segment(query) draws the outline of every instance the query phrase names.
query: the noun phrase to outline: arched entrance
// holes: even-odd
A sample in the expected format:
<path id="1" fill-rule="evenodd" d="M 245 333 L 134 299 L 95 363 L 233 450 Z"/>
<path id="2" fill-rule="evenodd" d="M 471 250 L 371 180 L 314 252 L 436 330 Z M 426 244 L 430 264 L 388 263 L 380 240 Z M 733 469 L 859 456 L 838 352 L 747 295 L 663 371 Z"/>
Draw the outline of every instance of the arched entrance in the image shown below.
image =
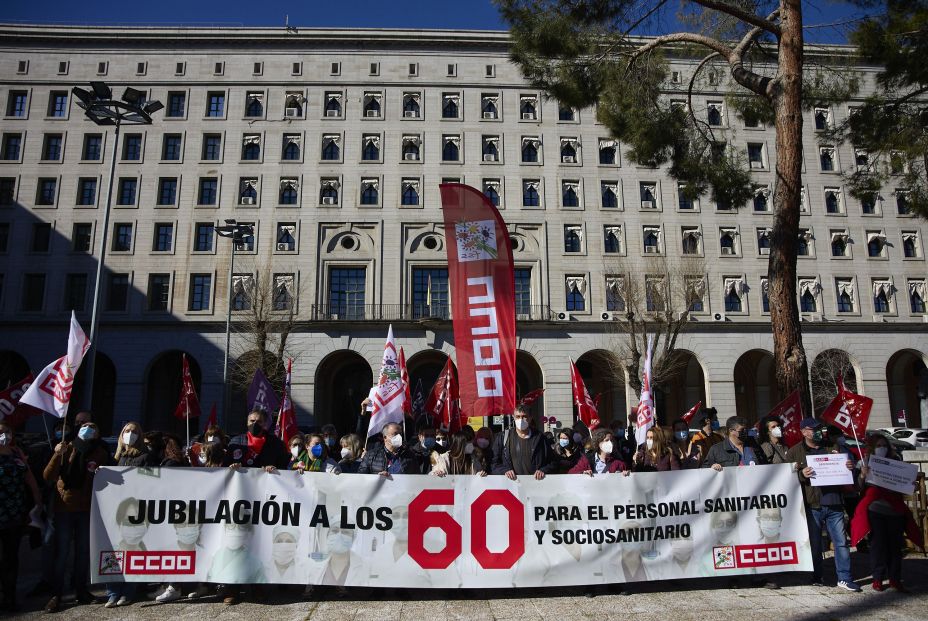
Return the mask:
<path id="1" fill-rule="evenodd" d="M 528 393 L 544 387 L 544 380 L 542 370 L 533 356 L 527 352 L 517 349 L 516 358 L 516 404 Z M 532 415 L 537 418 L 545 415 L 544 394 L 531 406 Z"/>
<path id="2" fill-rule="evenodd" d="M 114 419 L 115 398 L 117 382 L 116 368 L 112 360 L 105 354 L 98 351 L 95 356 L 93 390 L 91 408 L 93 419 L 103 436 L 111 435 L 120 430 L 122 425 L 132 420 L 138 420 L 138 412 L 121 412 L 118 421 Z M 86 365 L 82 364 L 76 376 L 68 416 L 70 421 L 80 411 L 84 409 L 84 400 L 86 380 Z M 120 429 L 114 429 L 114 425 L 119 425 Z"/>
<path id="3" fill-rule="evenodd" d="M 664 382 L 662 388 L 655 391 L 655 405 L 657 412 L 658 425 L 670 425 L 700 401 L 706 405 L 706 393 L 703 369 L 694 353 L 685 350 L 677 349 L 672 354 L 673 358 L 671 368 L 676 370 L 669 382 Z"/>
<path id="4" fill-rule="evenodd" d="M 359 354 L 350 350 L 339 350 L 328 355 L 320 362 L 315 375 L 315 393 L 314 414 L 317 425 L 334 424 L 341 434 L 357 432 L 360 403 L 366 398 L 373 383 L 373 372 L 367 361 Z"/>
<path id="5" fill-rule="evenodd" d="M 145 397 L 142 423 L 143 429 L 174 432 L 184 439 L 186 435 L 185 421 L 173 416 L 180 398 L 183 382 L 183 351 L 173 350 L 161 354 L 151 362 L 146 377 Z M 195 358 L 188 353 L 186 356 L 197 395 L 201 395 L 201 386 L 202 378 L 200 366 Z M 201 424 L 200 420 L 194 419 L 190 423 L 191 435 L 196 435 Z M 210 404 L 201 403 L 202 416 L 208 416 Z"/>
<path id="6" fill-rule="evenodd" d="M 422 397 L 426 401 L 449 357 L 442 351 L 437 349 L 428 349 L 413 354 L 407 361 L 407 367 L 410 379 L 410 392 L 411 398 L 415 399 L 421 383 Z"/>
<path id="7" fill-rule="evenodd" d="M 918 390 L 919 382 L 928 371 L 925 361 L 926 357 L 922 354 L 913 350 L 902 350 L 894 354 L 887 363 L 886 373 L 891 413 L 895 422 L 895 416 L 900 410 L 905 410 L 907 426 L 917 428 L 921 427 L 922 420 Z"/>
<path id="8" fill-rule="evenodd" d="M 624 368 L 617 356 L 606 350 L 591 350 L 578 358 L 576 362 L 577 367 L 591 396 L 595 400 L 599 395 L 599 404 L 598 413 L 603 424 L 609 425 L 618 419 L 627 417 L 625 394 L 625 379 Z"/>
<path id="9" fill-rule="evenodd" d="M 850 357 L 846 352 L 836 349 L 829 349 L 817 354 L 810 368 L 810 373 L 813 408 L 816 416 L 820 415 L 837 394 L 838 378 L 842 376 L 846 389 L 857 392 L 856 372 Z"/>
<path id="10" fill-rule="evenodd" d="M 25 378 L 29 375 L 31 370 L 25 358 L 16 352 L 11 350 L 2 350 L 0 353 L 0 389 L 4 389 L 9 385 Z"/>
<path id="11" fill-rule="evenodd" d="M 782 400 L 777 387 L 773 354 L 764 350 L 752 350 L 743 354 L 736 363 L 734 370 L 734 383 L 737 415 L 744 418 L 752 425 L 772 410 L 774 406 Z"/>

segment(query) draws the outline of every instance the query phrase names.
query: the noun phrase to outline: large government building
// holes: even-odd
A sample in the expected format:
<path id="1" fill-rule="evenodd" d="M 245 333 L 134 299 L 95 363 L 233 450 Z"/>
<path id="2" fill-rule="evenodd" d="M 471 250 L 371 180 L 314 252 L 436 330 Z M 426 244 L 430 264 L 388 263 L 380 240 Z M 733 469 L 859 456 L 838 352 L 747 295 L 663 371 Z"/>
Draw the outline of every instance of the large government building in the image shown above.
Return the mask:
<path id="1" fill-rule="evenodd" d="M 536 410 L 569 423 L 572 417 L 569 359 L 573 358 L 602 402 L 603 419 L 624 415 L 637 399 L 606 355 L 623 347 L 624 278 L 638 282 L 642 291 L 658 290 L 672 264 L 700 261 L 693 316 L 678 339 L 684 362 L 679 378 L 657 396 L 660 417 L 669 422 L 700 399 L 724 417 L 737 413 L 754 420 L 777 402 L 766 286 L 774 159 L 774 128 L 747 125 L 725 104 L 725 79 L 700 79 L 692 109 L 750 163 L 756 186 L 755 200 L 740 207 L 684 198 L 665 170 L 636 166 L 589 109 L 568 109 L 529 86 L 509 57 L 509 36 L 503 32 L 228 28 L 118 28 L 0 25 L 0 384 L 13 381 L 63 355 L 71 309 L 88 330 L 109 183 L 113 192 L 103 271 L 94 408 L 105 429 L 136 419 L 146 428 L 171 428 L 180 385 L 180 353 L 190 360 L 204 410 L 221 403 L 226 312 L 233 306 L 232 358 L 244 354 L 252 290 L 267 290 L 270 318 L 296 314 L 287 349 L 293 356 L 293 395 L 301 425 L 333 423 L 350 430 L 378 367 L 389 324 L 406 353 L 414 386 L 421 378 L 427 390 L 454 347 L 438 185 L 449 180 L 476 186 L 501 207 L 515 249 L 519 393 L 546 388 Z M 884 187 L 878 196 L 859 202 L 843 187 L 841 172 L 875 163 L 849 146 L 821 145 L 819 131 L 847 117 L 851 104 L 809 110 L 804 121 L 804 193 L 798 282 L 805 349 L 813 365 L 848 359 L 857 390 L 875 399 L 871 426 L 890 425 L 891 414 L 904 409 L 912 426 L 919 424 L 917 383 L 928 359 L 925 222 L 908 215 L 905 187 Z M 78 108 L 70 89 L 104 80 L 118 96 L 127 85 L 165 105 L 150 125 L 123 127 L 115 154 L 113 128 L 96 126 Z M 255 236 L 238 248 L 230 271 L 231 242 L 213 229 L 229 218 L 254 225 Z M 674 58 L 666 96 L 685 104 L 685 90 L 697 61 Z M 232 429 L 243 425 L 243 399 L 238 395 L 227 422 Z M 879 68 L 860 66 L 864 96 Z M 840 57 L 848 51 L 837 46 L 819 53 Z"/>

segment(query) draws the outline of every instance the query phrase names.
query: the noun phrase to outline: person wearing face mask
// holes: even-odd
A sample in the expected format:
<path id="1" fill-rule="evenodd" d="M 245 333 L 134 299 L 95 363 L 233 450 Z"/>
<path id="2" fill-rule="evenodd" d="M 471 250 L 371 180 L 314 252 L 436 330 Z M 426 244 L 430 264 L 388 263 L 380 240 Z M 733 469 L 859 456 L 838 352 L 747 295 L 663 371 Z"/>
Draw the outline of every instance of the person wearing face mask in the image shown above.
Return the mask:
<path id="1" fill-rule="evenodd" d="M 340 439 L 340 455 L 339 467 L 343 473 L 357 473 L 360 464 L 362 448 L 362 443 L 360 437 L 356 434 L 347 434 Z"/>
<path id="2" fill-rule="evenodd" d="M 593 433 L 591 438 L 590 451 L 585 454 L 581 453 L 577 463 L 570 469 L 569 474 L 584 474 L 591 476 L 607 473 L 623 472 L 626 476 L 629 472 L 625 463 L 614 456 L 614 437 L 610 429 L 598 428 Z"/>
<path id="3" fill-rule="evenodd" d="M 614 421 L 613 430 L 613 445 L 615 457 L 619 459 L 626 464 L 631 464 L 637 448 L 633 439 L 630 440 L 626 417 L 622 414 Z"/>
<path id="4" fill-rule="evenodd" d="M 395 423 L 388 423 L 383 428 L 382 433 L 383 441 L 370 446 L 359 464 L 358 473 L 363 474 L 377 474 L 386 477 L 397 474 L 416 474 L 420 473 L 419 461 L 405 445 L 403 440 L 402 427 Z"/>
<path id="5" fill-rule="evenodd" d="M 228 438 L 221 430 L 218 426 L 212 425 L 205 430 L 201 436 L 199 436 L 199 441 L 193 442 L 187 451 L 187 457 L 191 466 L 202 467 L 206 466 L 205 450 L 205 446 L 210 443 L 215 442 L 221 443 L 224 447 L 228 445 Z"/>
<path id="6" fill-rule="evenodd" d="M 115 457 L 116 465 L 122 467 L 152 467 L 160 465 L 156 456 L 152 455 L 145 444 L 142 430 L 139 424 L 134 422 L 128 422 L 118 436 Z"/>
<path id="7" fill-rule="evenodd" d="M 574 433 L 570 428 L 560 430 L 555 434 L 554 452 L 556 456 L 557 466 L 557 473 L 561 474 L 570 472 L 577 464 L 583 454 L 583 447 L 577 444 L 574 440 Z"/>
<path id="8" fill-rule="evenodd" d="M 54 514 L 54 534 L 56 555 L 55 568 L 50 585 L 52 596 L 45 607 L 48 612 L 59 611 L 64 591 L 64 577 L 73 544 L 73 568 L 72 572 L 78 603 L 93 603 L 97 599 L 89 592 L 89 554 L 90 510 L 93 487 L 93 477 L 98 467 L 110 465 L 112 461 L 106 446 L 99 438 L 99 430 L 93 422 L 86 422 L 79 428 L 73 441 L 63 441 L 56 445 L 54 452 L 43 473 L 45 481 L 54 486 L 54 500 L 52 506 Z"/>
<path id="9" fill-rule="evenodd" d="M 272 559 L 265 567 L 265 572 L 269 583 L 301 583 L 306 581 L 308 570 L 303 558 L 299 557 L 297 553 L 300 537 L 300 531 L 298 527 L 292 526 L 276 525 L 272 531 L 272 540 L 271 551 Z"/>
<path id="10" fill-rule="evenodd" d="M 305 445 L 305 438 L 302 433 L 298 433 L 290 439 L 289 445 L 290 455 L 290 460 L 288 468 L 292 470 L 305 470 L 308 466 L 310 462 L 310 457 Z"/>
<path id="11" fill-rule="evenodd" d="M 923 534 L 906 503 L 904 494 L 867 483 L 870 456 L 892 460 L 900 460 L 899 455 L 894 451 L 884 436 L 873 435 L 869 438 L 867 444 L 867 458 L 863 460 L 860 472 L 860 482 L 864 490 L 863 496 L 857 506 L 851 522 L 851 544 L 857 546 L 869 533 L 870 537 L 869 555 L 874 591 L 885 591 L 884 580 L 888 578 L 890 587 L 902 593 L 909 591 L 902 581 L 902 561 L 906 534 L 917 547 L 924 549 Z"/>
<path id="12" fill-rule="evenodd" d="M 233 605 L 238 603 L 242 584 L 261 585 L 268 582 L 264 567 L 257 555 L 251 553 L 249 546 L 253 533 L 253 525 L 248 524 L 227 524 L 223 526 L 220 548 L 214 555 L 207 573 L 206 582 L 223 584 L 218 591 L 225 605 Z"/>
<path id="13" fill-rule="evenodd" d="M 448 474 L 457 475 L 470 475 L 487 476 L 488 465 L 482 461 L 482 457 L 475 449 L 474 445 L 468 439 L 468 435 L 460 431 L 453 434 L 450 448 L 447 452 L 439 454 L 433 454 L 433 465 L 429 474 L 442 477 Z"/>
<path id="14" fill-rule="evenodd" d="M 661 472 L 679 470 L 680 466 L 675 454 L 668 444 L 662 428 L 655 426 L 647 430 L 645 443 L 640 446 L 633 458 L 633 470 L 637 472 Z"/>
<path id="15" fill-rule="evenodd" d="M 3 596 L 2 609 L 12 612 L 18 609 L 16 597 L 19 563 L 19 548 L 30 508 L 27 498 L 31 497 L 36 507 L 41 507 L 42 499 L 35 479 L 29 467 L 25 454 L 15 443 L 13 429 L 8 425 L 0 422 L 0 550 L 2 550 L 2 565 L 0 565 L 0 586 Z"/>
<path id="16" fill-rule="evenodd" d="M 772 416 L 767 416 L 760 421 L 757 438 L 763 457 L 764 463 L 771 464 L 788 463 L 787 451 L 782 438 L 783 434 L 781 421 L 778 417 Z"/>
<path id="17" fill-rule="evenodd" d="M 711 446 L 701 467 L 710 467 L 719 472 L 725 467 L 749 466 L 761 463 L 755 451 L 748 443 L 748 432 L 745 419 L 736 415 L 726 420 L 726 429 L 728 436 L 726 440 Z"/>
<path id="18" fill-rule="evenodd" d="M 318 472 L 324 472 L 332 474 L 340 474 L 341 471 L 336 461 L 329 456 L 328 446 L 325 444 L 324 437 L 318 434 L 312 434 L 308 439 L 305 450 L 307 461 L 305 468 L 300 469 L 301 471 Z"/>
<path id="19" fill-rule="evenodd" d="M 493 455 L 492 474 L 497 475 L 504 475 L 511 480 L 516 480 L 518 476 L 532 476 L 537 480 L 541 480 L 547 475 L 558 471 L 555 456 L 549 444 L 541 433 L 534 429 L 534 421 L 527 407 L 518 404 L 515 409 L 513 415 L 514 431 L 508 430 L 496 436 L 493 447 Z"/>
<path id="20" fill-rule="evenodd" d="M 428 474 L 432 468 L 432 461 L 431 456 L 436 447 L 436 430 L 430 426 L 420 428 L 418 435 L 418 442 L 409 449 L 415 456 L 419 462 L 421 474 Z"/>
<path id="21" fill-rule="evenodd" d="M 226 457 L 228 466 L 234 469 L 243 468 L 262 468 L 270 473 L 280 469 L 286 469 L 290 461 L 291 455 L 290 451 L 278 437 L 266 430 L 266 424 L 267 414 L 261 410 L 254 410 L 248 414 L 246 421 L 246 433 L 234 437 L 230 440 Z"/>
<path id="22" fill-rule="evenodd" d="M 475 452 L 480 453 L 480 459 L 489 466 L 492 462 L 492 447 L 494 435 L 491 427 L 482 427 L 476 431 L 474 443 L 475 447 Z"/>
<path id="23" fill-rule="evenodd" d="M 823 527 L 827 529 L 834 548 L 834 556 L 839 588 L 854 592 L 860 592 L 861 588 L 853 581 L 850 564 L 850 552 L 848 546 L 844 518 L 845 513 L 841 486 L 812 486 L 812 480 L 816 472 L 807 464 L 807 456 L 827 454 L 834 452 L 824 446 L 824 436 L 821 423 L 813 418 L 804 418 L 799 425 L 804 440 L 796 444 L 787 451 L 787 456 L 790 462 L 796 464 L 798 476 L 803 493 L 813 564 L 813 585 L 822 586 L 822 571 L 824 562 L 822 532 Z M 848 457 L 846 464 L 849 470 L 854 470 L 854 463 Z"/>
<path id="24" fill-rule="evenodd" d="M 710 448 L 716 444 L 724 441 L 725 437 L 719 432 L 720 426 L 717 417 L 717 410 L 714 408 L 703 408 L 695 419 L 700 429 L 692 436 L 692 442 L 698 446 L 702 460 L 704 460 Z"/>
<path id="25" fill-rule="evenodd" d="M 672 427 L 673 431 L 672 449 L 680 465 L 681 469 L 694 469 L 700 467 L 701 457 L 698 445 L 690 440 L 689 433 L 689 426 L 685 420 L 679 419 L 674 422 Z"/>

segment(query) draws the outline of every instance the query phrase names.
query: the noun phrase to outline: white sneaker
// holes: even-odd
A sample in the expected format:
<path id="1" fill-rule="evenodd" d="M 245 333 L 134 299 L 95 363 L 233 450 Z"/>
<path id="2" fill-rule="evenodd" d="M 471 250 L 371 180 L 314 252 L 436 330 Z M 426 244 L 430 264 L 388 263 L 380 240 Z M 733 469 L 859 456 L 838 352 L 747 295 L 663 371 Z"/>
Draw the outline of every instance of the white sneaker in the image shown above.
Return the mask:
<path id="1" fill-rule="evenodd" d="M 104 605 L 105 608 L 113 608 L 117 606 L 117 603 L 118 599 L 115 595 L 110 597 Z"/>
<path id="2" fill-rule="evenodd" d="M 118 607 L 127 606 L 132 604 L 132 600 L 129 597 L 125 596 L 121 596 L 116 603 L 117 608 Z"/>
<path id="3" fill-rule="evenodd" d="M 169 585 L 161 594 L 156 597 L 156 601 L 161 603 L 165 603 L 174 601 L 181 598 L 181 592 L 172 585 Z"/>
<path id="4" fill-rule="evenodd" d="M 839 581 L 837 584 L 838 587 L 852 592 L 861 592 L 862 590 L 859 585 L 855 582 L 851 582 Z"/>

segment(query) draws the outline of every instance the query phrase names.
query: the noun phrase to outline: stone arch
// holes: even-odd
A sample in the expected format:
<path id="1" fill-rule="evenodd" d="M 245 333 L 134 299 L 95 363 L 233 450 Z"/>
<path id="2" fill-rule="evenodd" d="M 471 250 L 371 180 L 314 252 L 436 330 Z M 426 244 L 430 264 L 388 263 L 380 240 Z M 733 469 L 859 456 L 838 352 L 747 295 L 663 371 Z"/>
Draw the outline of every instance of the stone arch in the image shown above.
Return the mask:
<path id="1" fill-rule="evenodd" d="M 919 382 L 928 380 L 923 378 L 928 375 L 928 356 L 916 350 L 906 349 L 895 352 L 889 359 L 886 368 L 886 378 L 891 414 L 895 422 L 895 414 L 901 410 L 905 410 L 907 426 L 915 428 L 922 427 L 921 401 L 918 392 Z"/>
<path id="2" fill-rule="evenodd" d="M 27 360 L 17 352 L 12 350 L 2 350 L 0 353 L 0 388 L 4 388 L 10 384 L 26 378 L 30 374 L 31 370 Z"/>
<path id="3" fill-rule="evenodd" d="M 543 371 L 534 356 L 525 350 L 516 350 L 516 388 L 515 399 L 517 403 L 529 392 L 545 387 Z M 544 394 L 531 406 L 532 415 L 537 418 L 545 415 Z M 541 429 L 542 425 L 537 427 Z"/>
<path id="4" fill-rule="evenodd" d="M 174 417 L 174 412 L 181 394 L 183 383 L 183 355 L 186 354 L 191 376 L 198 396 L 202 395 L 202 372 L 199 363 L 190 353 L 179 350 L 170 350 L 161 353 L 151 360 L 146 371 L 142 422 L 143 429 L 172 432 L 185 439 L 186 433 L 185 421 Z M 200 422 L 194 418 L 190 423 L 191 436 L 198 432 Z M 208 416 L 210 405 L 201 402 L 202 416 Z"/>
<path id="5" fill-rule="evenodd" d="M 820 415 L 837 394 L 837 385 L 838 377 L 842 376 L 846 388 L 854 392 L 858 392 L 858 368 L 851 356 L 844 350 L 833 348 L 818 353 L 810 366 L 810 382 L 814 412 L 816 416 Z"/>
<path id="6" fill-rule="evenodd" d="M 371 366 L 362 355 L 352 350 L 342 349 L 328 354 L 317 366 L 314 382 L 315 390 L 314 414 L 317 425 L 334 424 L 341 434 L 357 432 L 361 402 L 366 398 L 373 384 L 374 376 Z M 361 434 L 366 433 L 366 427 Z"/>
<path id="7" fill-rule="evenodd" d="M 111 358 L 103 352 L 97 351 L 95 355 L 94 374 L 92 400 L 90 410 L 102 436 L 112 435 L 116 426 L 121 426 L 132 420 L 138 421 L 138 412 L 120 412 L 117 419 L 115 411 L 115 402 L 117 383 L 117 376 L 116 367 Z M 83 363 L 75 377 L 74 388 L 68 414 L 71 421 L 77 413 L 85 408 L 85 399 L 87 378 L 86 373 L 87 366 Z"/>
<path id="8" fill-rule="evenodd" d="M 414 354 L 407 359 L 407 367 L 410 379 L 410 389 L 411 397 L 415 399 L 419 384 L 421 382 L 423 400 L 427 400 L 430 393 L 449 357 L 446 353 L 439 349 L 425 349 Z"/>
<path id="9" fill-rule="evenodd" d="M 734 368 L 734 384 L 736 407 L 736 414 L 746 419 L 750 425 L 754 423 L 769 412 L 786 395 L 779 395 L 775 372 L 774 358 L 771 352 L 761 349 L 754 349 L 746 352 L 739 357 Z"/>
<path id="10" fill-rule="evenodd" d="M 705 374 L 702 364 L 694 352 L 677 348 L 672 354 L 675 358 L 673 367 L 678 369 L 671 381 L 665 382 L 663 388 L 655 391 L 655 405 L 659 425 L 668 425 L 681 416 L 700 401 L 706 405 L 706 387 Z"/>
<path id="11" fill-rule="evenodd" d="M 627 417 L 626 397 L 626 378 L 624 368 L 619 359 L 609 350 L 595 349 L 585 353 L 576 360 L 577 367 L 591 396 L 595 400 L 598 394 L 600 398 L 598 412 L 603 424 L 610 425 L 615 421 Z"/>

